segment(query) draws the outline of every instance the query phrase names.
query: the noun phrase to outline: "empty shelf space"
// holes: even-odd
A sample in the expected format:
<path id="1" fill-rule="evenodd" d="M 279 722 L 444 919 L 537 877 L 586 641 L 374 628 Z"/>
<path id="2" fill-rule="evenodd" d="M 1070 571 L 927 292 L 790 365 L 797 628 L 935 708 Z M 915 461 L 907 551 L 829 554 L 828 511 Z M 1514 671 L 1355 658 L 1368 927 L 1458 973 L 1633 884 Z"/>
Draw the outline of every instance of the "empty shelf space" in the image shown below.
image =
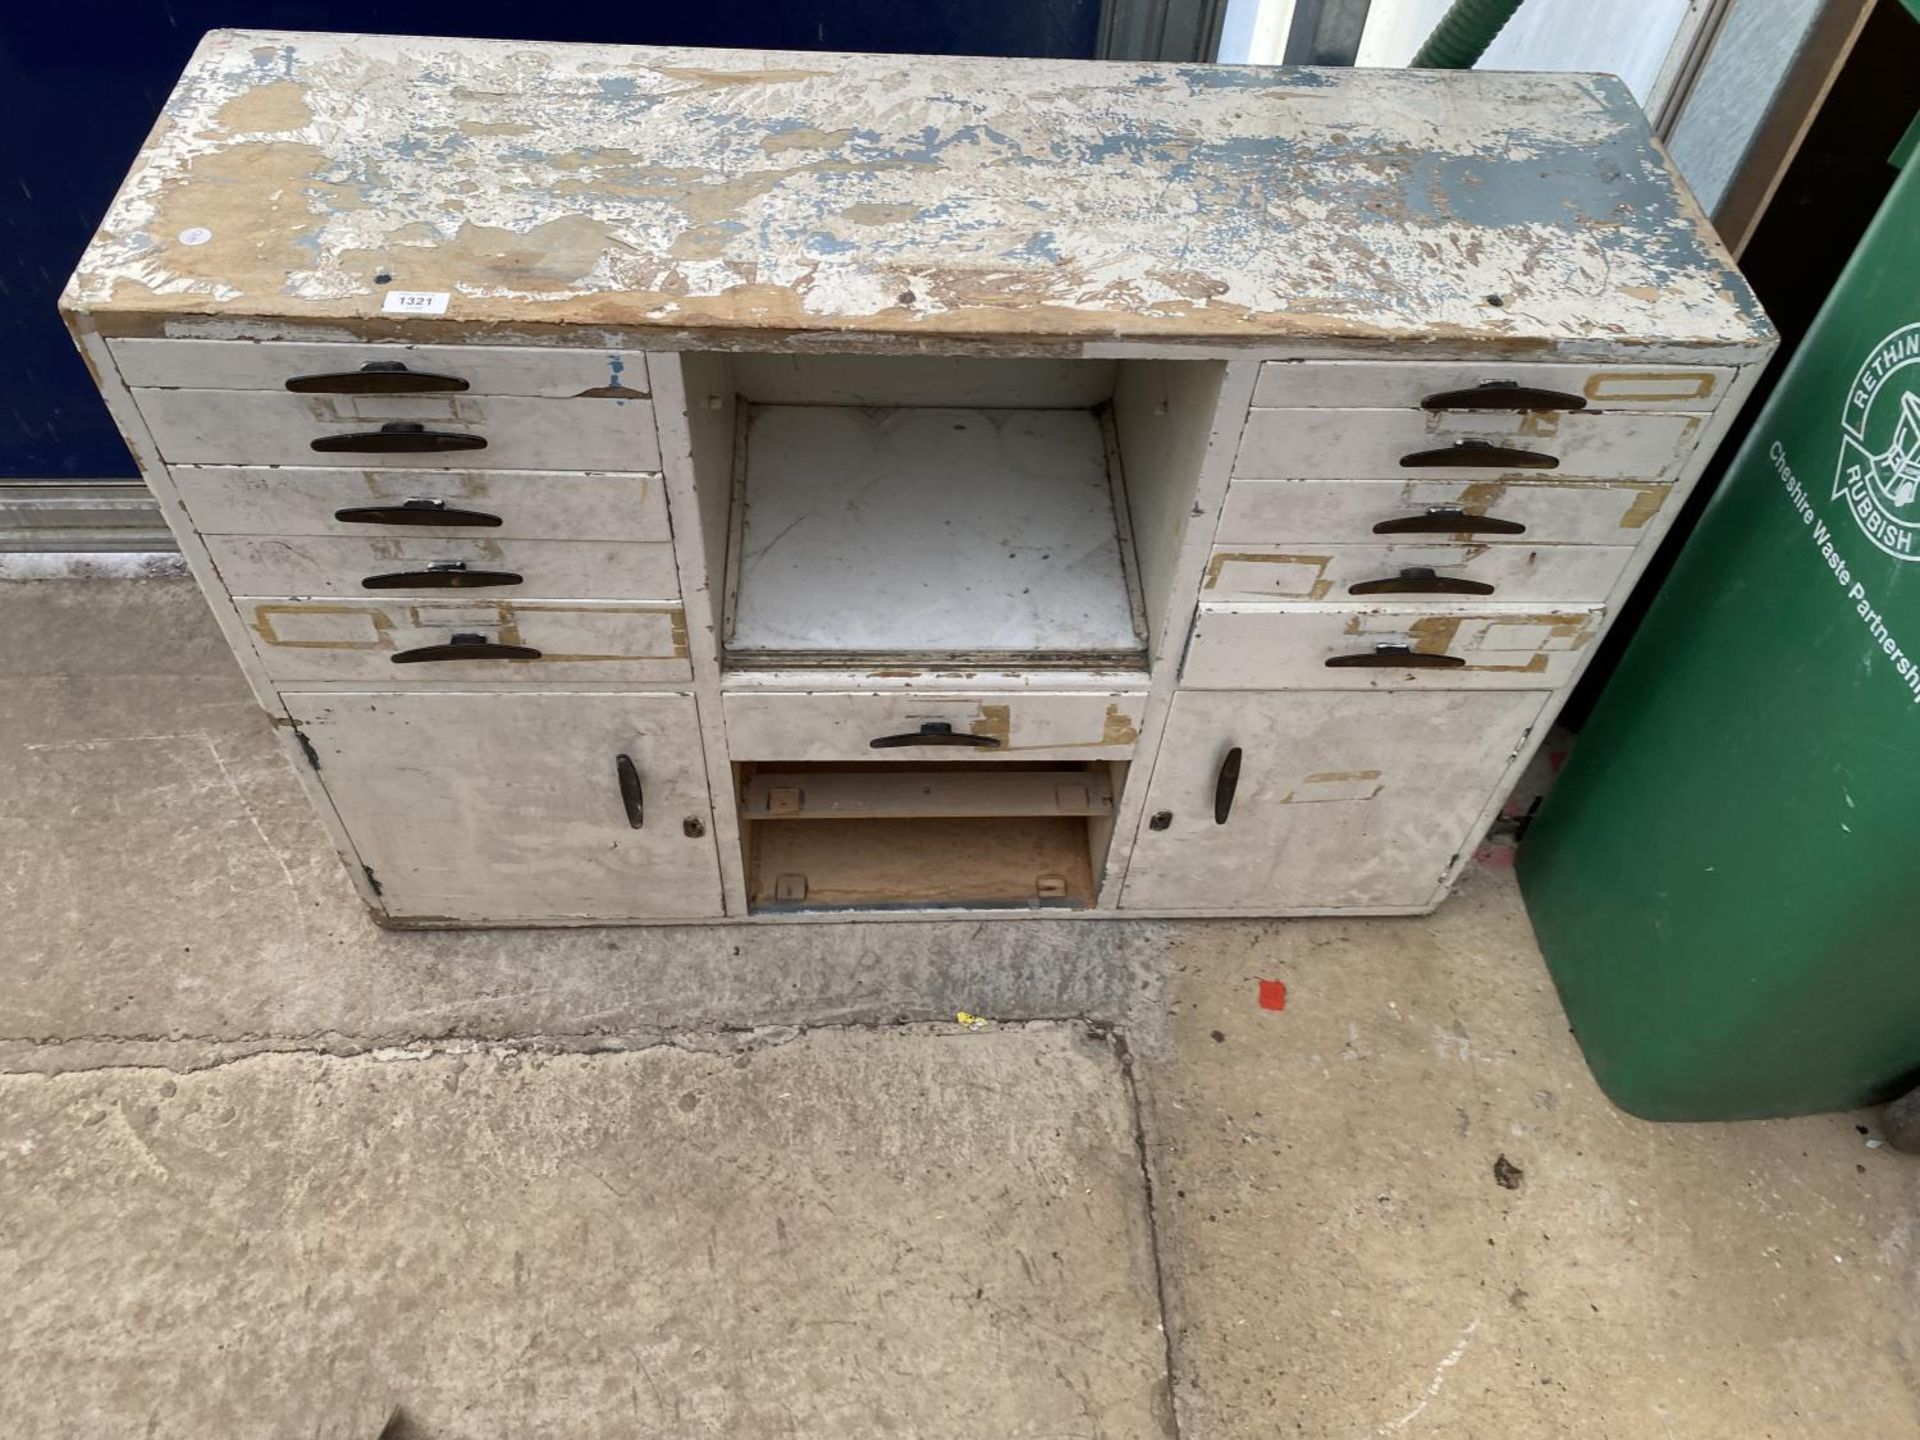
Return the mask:
<path id="1" fill-rule="evenodd" d="M 750 909 L 755 912 L 829 910 L 983 908 L 1087 908 L 1095 891 L 1086 820 L 1059 816 L 1001 817 L 985 818 L 762 820 L 754 824 L 748 879 Z"/>
<path id="2" fill-rule="evenodd" d="M 850 658 L 940 658 L 1030 664 L 1144 665 L 1144 630 L 1110 433 L 1100 414 L 1087 409 L 1012 409 L 751 404 L 740 407 L 729 588 L 728 655 L 734 664 L 841 663 Z"/>
<path id="3" fill-rule="evenodd" d="M 1107 816 L 1113 812 L 1113 788 L 1110 776 L 1099 770 L 1054 770 L 982 773 L 976 766 L 937 773 L 797 771 L 757 773 L 743 784 L 741 809 L 744 818 L 812 820 L 997 816 Z"/>

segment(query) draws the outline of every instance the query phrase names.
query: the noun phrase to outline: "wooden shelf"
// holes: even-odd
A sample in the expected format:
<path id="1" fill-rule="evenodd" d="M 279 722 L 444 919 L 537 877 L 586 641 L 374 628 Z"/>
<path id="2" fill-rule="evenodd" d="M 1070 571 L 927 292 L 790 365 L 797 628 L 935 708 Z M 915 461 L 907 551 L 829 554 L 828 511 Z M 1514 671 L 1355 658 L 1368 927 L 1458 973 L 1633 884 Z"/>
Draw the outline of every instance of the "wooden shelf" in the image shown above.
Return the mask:
<path id="1" fill-rule="evenodd" d="M 814 771 L 755 774 L 743 787 L 741 814 L 747 821 L 1020 816 L 1107 816 L 1113 809 L 1113 780 L 1102 770 L 1051 770 L 1012 772 L 888 773 Z"/>

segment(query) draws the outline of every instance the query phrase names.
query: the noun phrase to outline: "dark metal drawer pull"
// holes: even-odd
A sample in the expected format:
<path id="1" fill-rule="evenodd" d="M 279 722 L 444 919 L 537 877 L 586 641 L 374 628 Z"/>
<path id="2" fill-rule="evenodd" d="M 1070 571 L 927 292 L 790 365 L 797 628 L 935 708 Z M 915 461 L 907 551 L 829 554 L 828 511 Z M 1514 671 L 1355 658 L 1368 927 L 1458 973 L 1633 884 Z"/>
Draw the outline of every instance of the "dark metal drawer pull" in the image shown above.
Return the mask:
<path id="1" fill-rule="evenodd" d="M 375 431 L 322 436 L 313 440 L 309 447 L 316 452 L 395 453 L 418 453 L 485 449 L 487 442 L 484 437 L 471 434 L 427 430 L 423 424 L 408 422 L 388 422 Z"/>
<path id="2" fill-rule="evenodd" d="M 1395 518 L 1377 523 L 1372 528 L 1372 533 L 1384 535 L 1403 534 L 1463 534 L 1517 535 L 1525 533 L 1526 525 L 1489 516 L 1476 516 L 1458 508 L 1442 507 L 1431 509 L 1422 514 Z"/>
<path id="3" fill-rule="evenodd" d="M 1454 468 L 1555 469 L 1560 465 L 1557 457 L 1545 453 L 1478 440 L 1462 440 L 1451 446 L 1412 452 L 1401 457 L 1399 464 L 1402 468 Z"/>
<path id="4" fill-rule="evenodd" d="M 870 741 L 870 748 L 897 748 L 911 746 L 969 747 L 986 749 L 999 748 L 1001 742 L 997 737 L 954 731 L 950 722 L 924 722 L 915 732 L 878 737 Z"/>
<path id="5" fill-rule="evenodd" d="M 1483 596 L 1495 593 L 1495 586 L 1486 583 L 1457 577 L 1439 575 L 1434 569 L 1426 567 L 1401 568 L 1396 576 L 1355 583 L 1348 588 L 1351 595 L 1397 594 L 1459 594 Z"/>
<path id="6" fill-rule="evenodd" d="M 1243 752 L 1240 746 L 1228 750 L 1222 760 L 1216 776 L 1213 813 L 1215 824 L 1225 824 L 1230 815 L 1240 776 Z"/>
<path id="7" fill-rule="evenodd" d="M 623 753 L 616 756 L 616 774 L 622 802 L 630 829 L 641 830 L 644 823 L 644 796 L 639 772 L 633 760 Z"/>
<path id="8" fill-rule="evenodd" d="M 514 586 L 523 583 L 523 576 L 515 572 L 467 569 L 466 562 L 436 562 L 423 569 L 382 574 L 367 577 L 361 582 L 362 588 L 373 590 L 431 588 L 436 589 L 458 589 Z"/>
<path id="9" fill-rule="evenodd" d="M 531 647 L 490 641 L 484 635 L 473 633 L 455 633 L 448 644 L 428 646 L 397 652 L 390 657 L 392 663 L 403 664 L 450 661 L 485 660 L 537 660 L 543 652 Z"/>
<path id="10" fill-rule="evenodd" d="M 1447 654 L 1417 651 L 1404 644 L 1378 644 L 1372 651 L 1334 656 L 1324 662 L 1326 668 L 1420 668 L 1444 669 L 1459 668 L 1467 664 L 1463 658 Z"/>
<path id="11" fill-rule="evenodd" d="M 469 389 L 469 381 L 455 376 L 412 371 L 402 362 L 372 361 L 363 365 L 356 371 L 333 372 L 288 378 L 284 385 L 287 390 L 304 393 L 358 394 L 394 394 L 462 392 Z"/>
<path id="12" fill-rule="evenodd" d="M 449 507 L 444 500 L 418 498 L 405 500 L 401 504 L 342 508 L 335 511 L 333 518 L 339 522 L 402 526 L 497 528 L 504 524 L 501 517 L 485 512 Z"/>
<path id="13" fill-rule="evenodd" d="M 1578 411 L 1586 409 L 1587 399 L 1571 393 L 1536 387 L 1523 386 L 1515 382 L 1492 381 L 1477 386 L 1429 394 L 1421 402 L 1422 408 L 1429 411 L 1456 410 L 1493 411 Z"/>

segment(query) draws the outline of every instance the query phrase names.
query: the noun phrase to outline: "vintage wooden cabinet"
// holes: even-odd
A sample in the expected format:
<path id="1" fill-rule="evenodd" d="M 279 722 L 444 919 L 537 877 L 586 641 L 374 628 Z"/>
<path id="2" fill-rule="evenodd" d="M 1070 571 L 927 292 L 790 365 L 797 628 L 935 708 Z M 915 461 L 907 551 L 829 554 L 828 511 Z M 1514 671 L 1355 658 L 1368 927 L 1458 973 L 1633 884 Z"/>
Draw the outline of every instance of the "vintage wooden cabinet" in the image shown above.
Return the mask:
<path id="1" fill-rule="evenodd" d="M 68 321 L 252 684 L 371 908 L 397 924 L 531 924 L 838 916 L 1409 913 L 1438 904 L 1667 528 L 1772 348 L 1771 330 L 1617 80 L 1596 76 L 1338 71 L 793 54 L 220 31 L 203 41 L 64 296 Z"/>

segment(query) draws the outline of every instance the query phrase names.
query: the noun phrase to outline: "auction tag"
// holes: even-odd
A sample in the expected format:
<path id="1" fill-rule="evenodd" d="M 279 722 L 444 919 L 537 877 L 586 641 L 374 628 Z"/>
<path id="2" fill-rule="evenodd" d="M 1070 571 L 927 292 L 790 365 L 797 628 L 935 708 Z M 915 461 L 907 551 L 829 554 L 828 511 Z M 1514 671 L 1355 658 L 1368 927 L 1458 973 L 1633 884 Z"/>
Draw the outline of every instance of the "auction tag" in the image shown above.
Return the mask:
<path id="1" fill-rule="evenodd" d="M 382 310 L 387 313 L 426 315 L 441 315 L 446 313 L 450 298 L 450 292 L 387 291 L 384 296 Z"/>

